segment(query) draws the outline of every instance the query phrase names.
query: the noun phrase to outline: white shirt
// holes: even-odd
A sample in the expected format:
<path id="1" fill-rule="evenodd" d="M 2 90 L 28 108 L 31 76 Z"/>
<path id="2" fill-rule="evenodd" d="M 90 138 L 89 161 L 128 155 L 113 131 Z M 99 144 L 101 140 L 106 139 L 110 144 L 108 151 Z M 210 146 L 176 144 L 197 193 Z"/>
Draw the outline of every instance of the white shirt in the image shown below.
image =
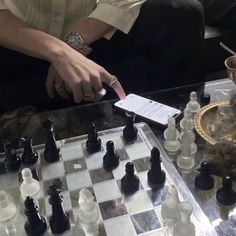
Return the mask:
<path id="1" fill-rule="evenodd" d="M 94 18 L 102 21 L 127 34 L 130 30 L 138 16 L 141 5 L 147 0 L 98 0 L 100 1 L 92 0 L 0 0 L 0 9 L 8 9 L 17 17 L 23 21 L 36 28 L 60 38 L 63 34 L 69 25 L 86 17 Z M 110 38 L 115 31 L 106 36 Z"/>

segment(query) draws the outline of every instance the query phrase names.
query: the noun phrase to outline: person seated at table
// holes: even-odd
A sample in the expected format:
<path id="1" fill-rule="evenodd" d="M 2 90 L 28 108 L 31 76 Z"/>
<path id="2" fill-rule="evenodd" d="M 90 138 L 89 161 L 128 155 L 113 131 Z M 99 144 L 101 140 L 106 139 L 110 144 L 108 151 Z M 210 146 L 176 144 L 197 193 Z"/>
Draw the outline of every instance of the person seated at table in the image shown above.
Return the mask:
<path id="1" fill-rule="evenodd" d="M 44 74 L 46 81 L 42 80 L 46 85 L 48 95 L 51 99 L 57 94 L 64 98 L 72 97 L 77 104 L 83 101 L 99 101 L 103 95 L 101 93 L 104 84 L 110 86 L 122 100 L 125 96 L 124 89 L 133 88 L 139 84 L 150 84 L 153 90 L 164 87 L 196 82 L 203 78 L 202 48 L 204 31 L 203 12 L 201 4 L 196 0 L 65 0 L 0 0 L 0 43 L 2 47 L 0 51 L 1 62 L 0 73 L 0 83 L 9 83 L 13 80 L 21 80 L 27 77 L 33 80 L 35 75 Z M 147 67 L 146 76 L 141 82 L 133 78 L 125 79 L 121 76 L 117 77 L 108 72 L 106 68 L 115 67 L 123 62 L 142 55 L 146 60 Z M 27 91 L 20 95 L 14 94 L 5 94 L 5 100 L 9 101 L 12 97 L 16 100 L 26 95 Z M 6 105 L 2 100 L 0 107 Z M 33 98 L 29 98 L 29 102 L 33 102 Z"/>

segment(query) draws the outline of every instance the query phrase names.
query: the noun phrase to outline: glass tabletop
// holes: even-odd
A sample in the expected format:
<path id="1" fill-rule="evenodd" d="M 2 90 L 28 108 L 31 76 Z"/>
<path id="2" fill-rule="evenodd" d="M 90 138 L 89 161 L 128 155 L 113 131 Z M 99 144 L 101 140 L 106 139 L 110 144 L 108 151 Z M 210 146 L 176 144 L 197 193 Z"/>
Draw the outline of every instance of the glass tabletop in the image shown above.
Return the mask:
<path id="1" fill-rule="evenodd" d="M 88 133 L 88 128 L 91 122 L 95 122 L 98 131 L 100 131 L 125 125 L 125 117 L 124 112 L 117 111 L 113 106 L 113 105 L 116 100 L 110 100 L 97 103 L 74 106 L 62 109 L 44 112 L 37 112 L 34 107 L 24 107 L 17 110 L 10 114 L 1 116 L 0 121 L 0 125 L 1 129 L 0 134 L 0 143 L 7 141 L 13 142 L 21 137 L 28 136 L 32 136 L 34 145 L 39 144 L 44 142 L 44 132 L 42 128 L 42 122 L 50 117 L 54 122 L 56 138 L 61 139 L 82 135 Z M 175 107 L 181 110 L 183 110 L 189 99 L 189 95 L 191 91 L 197 91 L 200 98 L 204 91 L 210 93 L 214 100 L 214 93 L 217 88 L 232 88 L 233 84 L 230 80 L 226 79 L 222 80 L 213 81 L 203 84 L 198 84 L 158 91 L 142 94 L 143 96 L 167 105 Z M 150 126 L 155 128 L 157 127 L 161 129 L 163 128 L 155 124 L 149 123 Z M 137 117 L 136 122 L 140 121 Z"/>
<path id="2" fill-rule="evenodd" d="M 77 106 L 51 111 L 38 113 L 31 106 L 18 111 L 17 113 L 11 116 L 2 117 L 0 121 L 0 143 L 7 141 L 15 141 L 17 145 L 18 138 L 26 136 L 32 136 L 34 141 L 34 145 L 43 144 L 45 136 L 42 126 L 42 122 L 50 117 L 54 122 L 55 132 L 57 141 L 58 140 L 66 139 L 82 135 L 86 135 L 91 122 L 95 122 L 98 131 L 102 131 L 120 127 L 126 125 L 126 118 L 123 112 L 116 110 L 113 105 L 116 100 L 111 100 L 93 104 L 89 104 Z M 202 94 L 209 93 L 211 97 L 211 103 L 222 98 L 222 91 L 236 90 L 236 86 L 228 79 L 224 79 L 222 80 L 213 81 L 203 84 L 199 84 L 148 93 L 142 95 L 146 97 L 167 105 L 175 107 L 183 111 L 187 102 L 189 101 L 189 95 L 191 91 L 196 91 L 200 100 Z M 186 185 L 187 185 L 194 197 L 202 208 L 201 195 L 199 198 L 192 185 L 192 178 L 198 173 L 196 168 L 190 175 L 180 173 Z M 220 224 L 214 225 L 218 219 L 225 219 L 221 216 L 214 214 L 214 219 L 208 215 L 214 211 L 205 207 L 203 210 L 214 227 L 218 228 L 217 233 L 225 231 L 229 224 L 221 225 Z M 150 122 L 147 122 L 160 143 L 163 143 L 163 133 L 164 127 Z M 199 151 L 199 160 L 195 159 L 200 163 L 202 159 Z M 236 221 L 232 220 L 228 222 L 232 225 Z M 204 145 L 203 141 L 199 141 L 202 148 Z M 142 121 L 137 117 L 136 122 Z M 233 234 L 218 234 L 221 235 L 235 235 Z M 225 215 L 229 211 L 223 211 Z"/>

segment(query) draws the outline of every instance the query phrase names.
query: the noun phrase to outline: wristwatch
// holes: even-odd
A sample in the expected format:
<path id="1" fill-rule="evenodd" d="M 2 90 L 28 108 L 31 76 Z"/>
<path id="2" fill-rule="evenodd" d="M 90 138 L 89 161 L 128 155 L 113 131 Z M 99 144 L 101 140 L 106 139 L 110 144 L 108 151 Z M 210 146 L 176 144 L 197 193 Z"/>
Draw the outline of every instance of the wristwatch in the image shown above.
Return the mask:
<path id="1" fill-rule="evenodd" d="M 64 41 L 70 46 L 82 54 L 86 56 L 90 53 L 92 52 L 92 48 L 88 46 L 87 46 L 82 37 L 79 33 L 75 32 L 68 32 L 64 37 Z"/>

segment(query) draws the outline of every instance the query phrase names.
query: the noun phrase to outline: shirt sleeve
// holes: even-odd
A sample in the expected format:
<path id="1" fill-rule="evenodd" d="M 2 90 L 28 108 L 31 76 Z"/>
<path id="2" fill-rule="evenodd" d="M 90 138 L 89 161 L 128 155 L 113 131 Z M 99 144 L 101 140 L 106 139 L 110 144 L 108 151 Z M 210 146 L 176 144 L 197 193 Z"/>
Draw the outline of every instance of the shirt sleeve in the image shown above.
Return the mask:
<path id="1" fill-rule="evenodd" d="M 7 9 L 8 9 L 4 2 L 4 0 L 0 0 L 0 10 Z"/>
<path id="2" fill-rule="evenodd" d="M 93 12 L 89 15 L 90 18 L 94 18 L 104 22 L 125 33 L 128 34 L 130 30 L 135 22 L 139 14 L 141 6 L 147 0 L 99 0 L 97 6 Z M 112 30 L 106 37 L 106 38 L 110 38 L 114 34 L 115 30 Z"/>

